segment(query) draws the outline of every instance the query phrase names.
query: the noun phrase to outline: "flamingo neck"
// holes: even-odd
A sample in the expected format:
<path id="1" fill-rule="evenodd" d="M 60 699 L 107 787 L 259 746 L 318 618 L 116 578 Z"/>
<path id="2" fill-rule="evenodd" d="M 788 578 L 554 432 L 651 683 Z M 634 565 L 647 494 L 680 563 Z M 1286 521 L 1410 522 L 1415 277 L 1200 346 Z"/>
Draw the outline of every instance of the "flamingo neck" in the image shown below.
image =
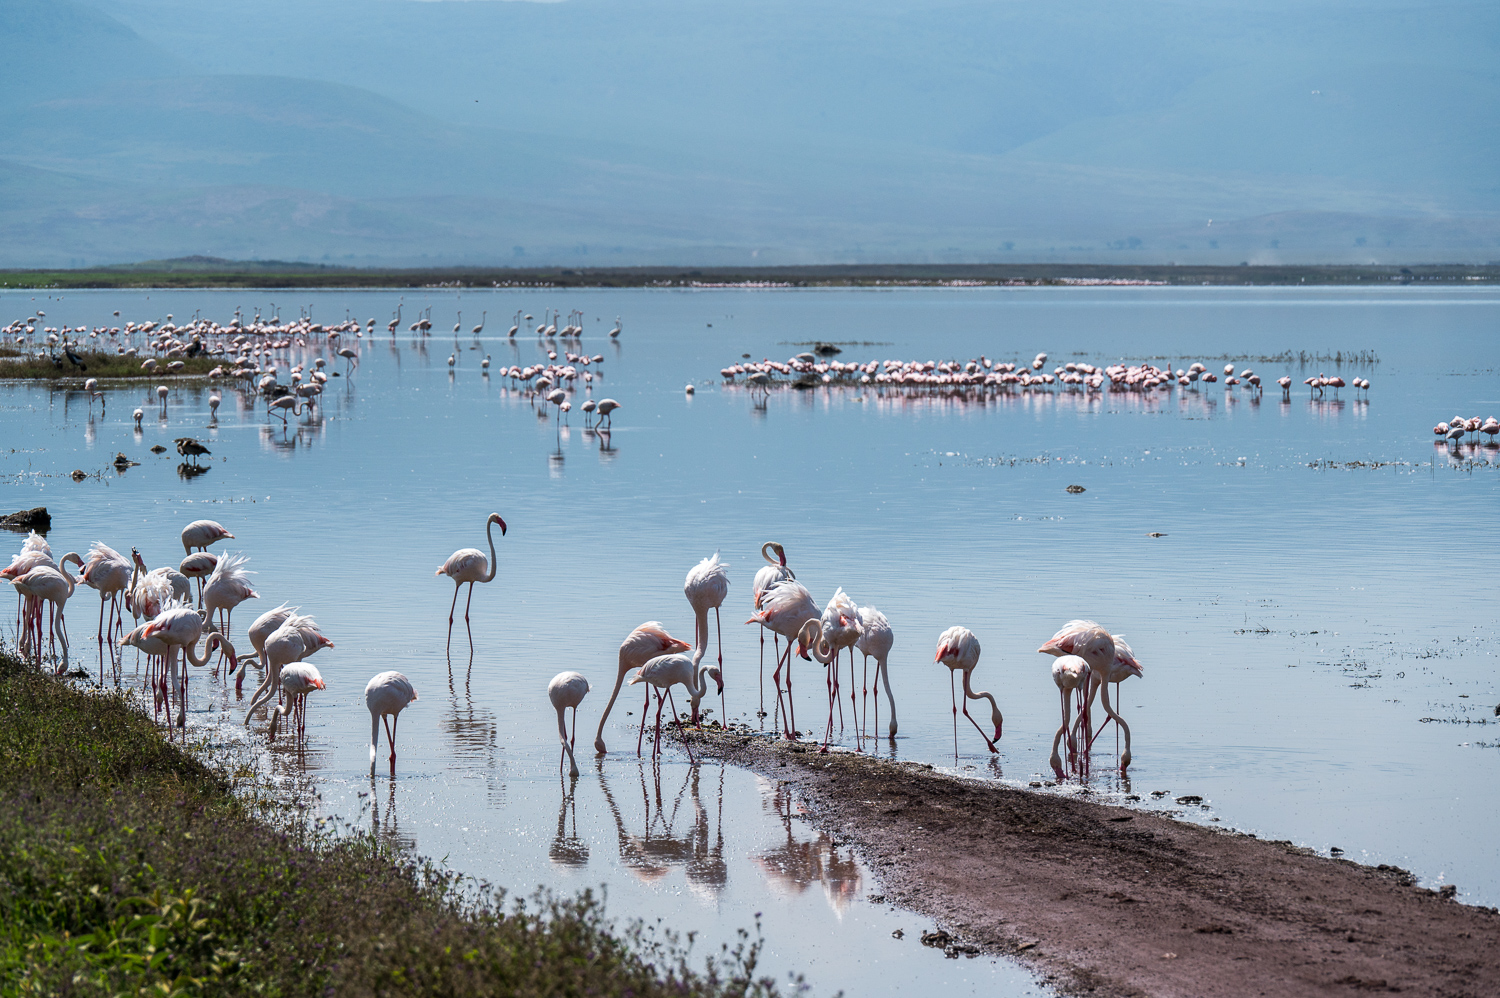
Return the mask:
<path id="1" fill-rule="evenodd" d="M 490 549 L 490 562 L 488 575 L 480 581 L 487 583 L 492 582 L 496 577 L 498 566 L 498 562 L 495 544 L 492 533 L 494 522 L 493 520 L 488 520 L 486 533 Z"/>

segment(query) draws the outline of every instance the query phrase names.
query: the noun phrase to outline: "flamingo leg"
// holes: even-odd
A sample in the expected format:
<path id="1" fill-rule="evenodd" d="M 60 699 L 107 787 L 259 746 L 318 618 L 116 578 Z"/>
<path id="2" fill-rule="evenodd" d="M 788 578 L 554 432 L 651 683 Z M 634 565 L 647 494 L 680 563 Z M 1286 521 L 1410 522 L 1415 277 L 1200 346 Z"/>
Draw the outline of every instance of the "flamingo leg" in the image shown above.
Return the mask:
<path id="1" fill-rule="evenodd" d="M 690 759 L 690 764 L 695 765 L 698 763 L 693 755 L 691 747 L 688 741 L 675 709 L 675 702 L 672 702 L 672 693 L 670 685 L 667 690 L 667 697 L 672 709 L 673 720 L 677 725 L 679 734 Z"/>
<path id="2" fill-rule="evenodd" d="M 723 679 L 722 630 L 719 607 L 715 606 L 715 612 L 717 639 L 718 662 L 720 671 L 721 711 L 721 724 L 727 726 L 728 719 L 727 714 L 727 703 L 725 697 Z"/>
<path id="3" fill-rule="evenodd" d="M 968 711 L 967 708 L 967 696 L 963 708 L 963 713 L 965 717 L 969 719 L 986 743 L 989 751 L 993 753 L 997 751 L 994 743 Z"/>
<path id="4" fill-rule="evenodd" d="M 957 729 L 956 720 L 958 712 L 955 683 L 952 671 L 950 669 L 950 699 L 952 704 L 953 722 L 954 748 L 954 757 L 956 763 L 958 756 L 958 752 Z"/>
<path id="5" fill-rule="evenodd" d="M 456 600 L 462 583 L 455 581 L 455 591 L 450 607 L 448 638 L 447 647 L 451 649 L 451 633 L 454 622 L 454 612 L 456 608 Z"/>
<path id="6" fill-rule="evenodd" d="M 653 760 L 659 755 L 661 744 L 661 714 L 665 701 L 659 690 L 657 696 L 657 706 L 655 722 L 655 730 L 653 750 Z"/>
<path id="7" fill-rule="evenodd" d="M 640 730 L 638 736 L 638 757 L 641 755 L 646 717 L 649 711 L 651 696 L 651 687 L 647 684 L 641 720 Z"/>
<path id="8" fill-rule="evenodd" d="M 855 690 L 856 686 L 855 679 L 854 649 L 850 647 L 849 652 L 849 658 L 851 674 L 851 690 L 850 694 L 851 704 L 851 714 L 852 722 L 855 728 L 857 747 L 857 751 L 862 751 L 862 730 L 860 724 L 860 719 L 855 698 Z"/>
<path id="9" fill-rule="evenodd" d="M 470 609 L 472 601 L 474 582 L 469 582 L 469 593 L 466 602 L 465 619 L 471 651 L 473 647 L 472 630 L 470 622 Z"/>

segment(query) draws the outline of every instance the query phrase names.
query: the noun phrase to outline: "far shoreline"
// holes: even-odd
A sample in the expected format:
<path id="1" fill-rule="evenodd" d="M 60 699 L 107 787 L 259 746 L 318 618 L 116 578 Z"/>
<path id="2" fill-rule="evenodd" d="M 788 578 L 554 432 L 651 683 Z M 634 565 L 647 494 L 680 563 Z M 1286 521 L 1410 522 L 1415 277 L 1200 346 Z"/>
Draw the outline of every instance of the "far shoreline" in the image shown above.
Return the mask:
<path id="1" fill-rule="evenodd" d="M 285 261 L 236 261 L 203 257 L 187 258 L 82 269 L 0 269 L 0 291 L 137 290 L 251 290 L 404 291 L 646 289 L 679 290 L 792 290 L 810 288 L 902 289 L 907 288 L 1243 287 L 1486 287 L 1500 284 L 1500 264 L 1312 265 L 1078 264 L 1035 263 L 830 265 L 770 267 L 731 266 L 358 268 Z"/>

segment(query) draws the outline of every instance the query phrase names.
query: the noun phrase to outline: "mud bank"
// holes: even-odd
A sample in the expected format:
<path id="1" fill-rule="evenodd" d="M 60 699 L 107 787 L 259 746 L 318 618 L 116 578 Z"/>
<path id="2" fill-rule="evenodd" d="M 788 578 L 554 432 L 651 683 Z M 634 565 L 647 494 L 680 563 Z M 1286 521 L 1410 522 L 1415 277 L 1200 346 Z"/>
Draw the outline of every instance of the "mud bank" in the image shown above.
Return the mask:
<path id="1" fill-rule="evenodd" d="M 1500 916 L 1492 909 L 1467 906 L 1414 884 L 1410 873 L 1393 867 L 1373 868 L 1247 835 L 1218 831 L 1143 812 L 948 776 L 921 764 L 897 763 L 845 752 L 819 755 L 816 746 L 706 731 L 693 738 L 704 753 L 786 782 L 803 798 L 812 819 L 841 840 L 856 844 L 879 877 L 886 900 L 937 919 L 953 937 L 949 955 L 978 951 L 1019 957 L 1064 993 L 1103 996 L 1306 996 L 1394 992 L 1422 996 L 1491 996 L 1500 994 Z"/>

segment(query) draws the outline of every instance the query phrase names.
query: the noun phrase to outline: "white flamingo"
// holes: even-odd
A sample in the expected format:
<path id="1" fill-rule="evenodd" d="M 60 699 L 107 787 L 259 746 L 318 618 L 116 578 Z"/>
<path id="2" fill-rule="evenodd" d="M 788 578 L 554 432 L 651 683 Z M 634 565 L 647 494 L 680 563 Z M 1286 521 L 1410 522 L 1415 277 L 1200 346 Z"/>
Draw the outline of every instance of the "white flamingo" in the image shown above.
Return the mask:
<path id="1" fill-rule="evenodd" d="M 618 658 L 619 666 L 616 683 L 600 720 L 594 744 L 597 754 L 606 754 L 607 748 L 602 736 L 605 724 L 627 675 L 655 657 L 690 650 L 691 645 L 671 636 L 660 622 L 648 621 L 633 630 L 620 645 Z M 649 708 L 650 693 L 648 689 L 644 710 Z"/>
<path id="2" fill-rule="evenodd" d="M 469 613 L 472 600 L 474 583 L 491 583 L 496 576 L 498 563 L 491 528 L 498 523 L 504 536 L 507 530 L 505 522 L 498 513 L 491 513 L 486 522 L 486 533 L 490 549 L 490 555 L 487 561 L 483 552 L 473 548 L 458 549 L 436 570 L 435 575 L 446 575 L 456 583 L 448 624 L 448 646 L 451 647 L 451 635 L 458 592 L 463 584 L 468 583 L 470 587 L 465 613 L 466 626 L 472 649 L 472 632 Z"/>
<path id="3" fill-rule="evenodd" d="M 573 747 L 576 736 L 577 708 L 590 689 L 589 681 L 577 671 L 565 671 L 555 676 L 550 682 L 548 688 L 549 699 L 557 714 L 559 735 L 564 755 L 569 763 L 569 776 L 576 778 L 579 774 Z M 565 710 L 573 708 L 574 732 L 570 737 L 565 722 Z"/>
<path id="4" fill-rule="evenodd" d="M 372 728 L 370 744 L 370 776 L 374 777 L 381 721 L 387 718 L 386 725 L 387 740 L 390 747 L 389 759 L 391 776 L 395 775 L 396 752 L 395 747 L 395 732 L 400 713 L 412 702 L 419 699 L 417 692 L 405 675 L 395 671 L 387 671 L 372 677 L 365 689 L 365 700 L 372 717 Z"/>

